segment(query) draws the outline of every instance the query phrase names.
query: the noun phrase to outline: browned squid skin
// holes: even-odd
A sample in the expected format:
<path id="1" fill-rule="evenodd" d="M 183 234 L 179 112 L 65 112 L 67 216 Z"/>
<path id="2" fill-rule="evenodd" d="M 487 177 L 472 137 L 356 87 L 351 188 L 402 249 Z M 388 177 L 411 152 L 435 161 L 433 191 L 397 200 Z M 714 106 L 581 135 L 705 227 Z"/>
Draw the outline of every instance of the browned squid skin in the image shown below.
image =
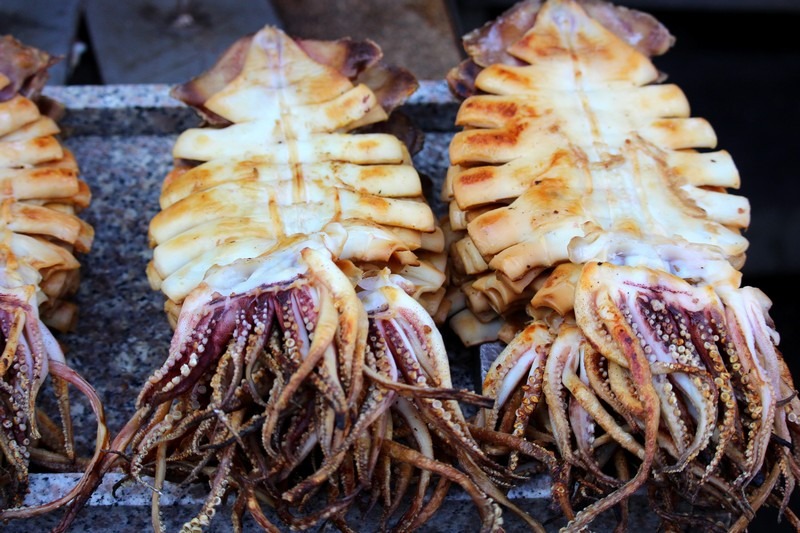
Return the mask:
<path id="1" fill-rule="evenodd" d="M 75 306 L 66 300 L 77 288 L 79 264 L 72 253 L 89 251 L 93 237 L 93 229 L 75 215 L 87 206 L 91 196 L 85 183 L 78 178 L 78 168 L 71 154 L 55 139 L 60 130 L 49 114 L 58 108 L 39 93 L 47 80 L 47 68 L 58 60 L 43 51 L 27 46 L 10 36 L 2 36 L 0 41 L 0 185 L 2 189 L 3 231 L 0 240 L 0 521 L 31 517 L 55 510 L 84 489 L 89 479 L 88 473 L 67 494 L 43 505 L 29 508 L 22 506 L 28 491 L 29 472 L 34 468 L 49 471 L 79 471 L 96 465 L 109 441 L 101 403 L 94 389 L 66 363 L 61 346 L 47 326 L 63 331 L 71 328 L 75 321 Z M 96 448 L 91 459 L 78 458 L 75 450 L 68 389 L 70 383 L 86 396 L 98 422 Z M 38 394 L 48 377 L 57 401 L 59 424 L 40 408 Z"/>
<path id="2" fill-rule="evenodd" d="M 4 87 L 0 88 L 0 101 L 5 101 L 17 94 L 31 97 L 39 94 L 44 86 L 48 77 L 47 69 L 60 60 L 47 53 L 34 47 L 26 46 L 10 35 L 0 36 L 0 72 L 11 82 Z"/>
<path id="3" fill-rule="evenodd" d="M 494 63 L 521 65 L 521 61 L 506 50 L 521 38 L 534 25 L 537 14 L 543 4 L 542 0 L 524 0 L 515 4 L 496 19 L 473 31 L 464 36 L 462 42 L 468 58 L 448 73 L 446 78 L 451 91 L 461 99 L 476 94 L 475 78 L 482 69 Z M 668 30 L 649 14 L 600 0 L 580 0 L 589 15 L 647 55 L 654 56 L 663 54 L 674 44 L 675 40 Z"/>
<path id="4" fill-rule="evenodd" d="M 653 507 L 670 531 L 696 526 L 741 531 L 763 504 L 785 511 L 797 480 L 800 400 L 778 346 L 778 335 L 769 316 L 770 301 L 759 289 L 739 286 L 746 242 L 739 232 L 749 224 L 748 202 L 725 191 L 739 186 L 738 174 L 724 151 L 703 154 L 699 148 L 715 148 L 716 138 L 706 122 L 689 116 L 688 104 L 675 86 L 657 84 L 664 79 L 648 58 L 666 51 L 674 41 L 665 28 L 648 15 L 602 2 L 554 0 L 521 2 L 498 19 L 464 38 L 470 59 L 447 77 L 455 94 L 467 97 L 456 120 L 463 128 L 449 148 L 452 164 L 442 195 L 450 203 L 452 277 L 463 289 L 465 305 L 451 324 L 468 344 L 500 339 L 508 344 L 487 373 L 483 393 L 496 399 L 494 407 L 480 412 L 480 426 L 533 442 L 551 454 L 561 474 L 555 493 L 572 532 L 587 527 L 600 514 L 619 506 L 623 530 L 628 499 L 647 487 Z M 515 470 L 527 454 L 495 437 L 485 448 Z M 668 99 L 642 103 L 637 113 L 616 107 L 625 98 L 659 92 Z M 528 323 L 519 326 L 523 305 Z M 716 164 L 712 177 L 704 163 Z"/>
<path id="5" fill-rule="evenodd" d="M 374 92 L 381 107 L 389 113 L 404 102 L 416 90 L 417 81 L 409 71 L 398 67 L 381 62 L 383 54 L 379 46 L 371 40 L 355 41 L 347 37 L 334 41 L 325 41 L 306 39 L 295 39 L 296 43 L 311 59 L 328 66 L 357 83 L 364 83 Z M 235 42 L 208 71 L 188 82 L 174 87 L 170 92 L 173 97 L 195 108 L 208 123 L 217 126 L 230 125 L 229 121 L 205 108 L 204 103 L 212 96 L 223 88 L 241 74 L 248 49 L 251 45 L 252 36 L 247 36 Z"/>

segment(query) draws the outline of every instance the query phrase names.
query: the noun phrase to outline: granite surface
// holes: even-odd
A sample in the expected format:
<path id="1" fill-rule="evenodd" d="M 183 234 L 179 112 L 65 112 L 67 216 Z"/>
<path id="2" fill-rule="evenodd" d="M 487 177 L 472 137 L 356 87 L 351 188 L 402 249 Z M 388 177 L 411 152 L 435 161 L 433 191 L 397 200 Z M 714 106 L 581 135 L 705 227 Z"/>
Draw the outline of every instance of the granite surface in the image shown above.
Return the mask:
<path id="1" fill-rule="evenodd" d="M 66 105 L 66 114 L 62 120 L 64 144 L 72 150 L 93 193 L 92 204 L 82 215 L 97 231 L 92 251 L 82 258 L 82 280 L 76 299 L 81 314 L 74 332 L 58 335 L 65 348 L 69 364 L 95 386 L 105 406 L 108 425 L 113 436 L 134 412 L 134 403 L 141 385 L 165 358 L 172 333 L 162 308 L 163 296 L 149 287 L 144 270 L 152 255 L 147 242 L 147 223 L 157 213 L 160 185 L 171 165 L 171 148 L 178 132 L 199 122 L 194 113 L 169 98 L 167 85 L 132 86 L 50 87 L 46 93 Z M 428 191 L 440 214 L 445 211 L 437 192 L 447 166 L 447 147 L 453 133 L 444 125 L 452 123 L 456 106 L 443 82 L 423 82 L 421 89 L 410 102 L 407 111 L 416 121 L 426 125 L 425 146 L 414 158 L 417 169 L 431 180 Z M 122 474 L 110 474 L 72 528 L 74 532 L 138 531 L 150 529 L 149 487 L 129 484 L 113 491 Z M 202 487 L 169 487 L 165 490 L 164 513 L 168 531 L 175 530 L 198 510 L 204 496 Z M 473 530 L 478 519 L 472 505 L 465 505 L 465 493 L 453 489 L 446 505 L 426 527 L 425 531 Z M 33 474 L 28 505 L 49 501 L 73 487 L 78 474 Z M 78 450 L 89 455 L 93 449 L 96 422 L 87 402 L 76 393 L 72 393 L 73 413 Z M 477 352 L 455 349 L 451 354 L 454 385 L 475 390 L 480 379 Z M 21 532 L 45 530 L 56 524 L 59 513 L 6 525 L 2 531 Z M 534 484 L 517 492 L 517 499 L 547 508 L 547 484 L 538 479 Z M 228 531 L 229 509 L 221 509 L 214 522 L 212 531 Z M 364 517 L 365 531 L 377 529 L 379 517 L 374 512 Z"/>
<path id="2" fill-rule="evenodd" d="M 138 533 L 152 530 L 150 514 L 150 489 L 144 485 L 122 484 L 122 474 L 111 473 L 105 477 L 102 484 L 69 531 L 73 533 Z M 435 516 L 420 529 L 419 533 L 435 533 L 472 532 L 478 530 L 479 518 L 467 495 L 457 487 L 450 490 L 447 499 Z M 166 531 L 178 531 L 184 523 L 194 516 L 205 498 L 204 487 L 197 485 L 181 487 L 166 482 L 162 495 L 162 522 Z M 536 477 L 528 484 L 509 491 L 509 498 L 544 523 L 547 532 L 556 532 L 566 523 L 552 506 L 546 478 Z M 634 497 L 631 501 L 629 531 L 656 531 L 657 525 L 654 515 L 648 512 L 644 498 Z M 57 524 L 59 517 L 56 513 L 34 519 L 10 523 L 1 530 L 16 533 L 27 533 L 49 530 Z M 377 506 L 370 509 L 354 509 L 349 516 L 352 524 L 357 524 L 359 533 L 380 531 L 380 512 Z M 58 494 L 52 488 L 76 483 L 78 474 L 59 474 L 55 475 L 36 475 L 35 487 L 52 497 Z M 229 502 L 220 506 L 208 530 L 213 533 L 228 533 L 232 531 L 230 520 L 231 507 Z M 509 532 L 528 531 L 527 526 L 509 510 L 503 516 L 505 530 Z M 597 532 L 612 531 L 616 522 L 612 512 L 595 520 L 592 530 Z M 247 515 L 242 526 L 246 532 L 261 530 Z M 337 530 L 329 524 L 322 524 L 309 530 L 313 532 L 332 532 Z M 279 523 L 269 509 L 264 509 L 266 516 Z"/>
<path id="3" fill-rule="evenodd" d="M 78 86 L 50 86 L 45 88 L 46 95 L 62 103 L 66 109 L 66 114 L 59 122 L 66 138 L 99 135 L 105 136 L 166 135 L 174 134 L 199 123 L 197 116 L 192 110 L 170 96 L 170 84 L 131 84 L 127 85 Z M 458 104 L 443 80 L 422 80 L 418 90 L 412 95 L 403 109 L 413 118 L 418 126 L 427 132 L 452 132 Z"/>
<path id="4" fill-rule="evenodd" d="M 65 144 L 74 152 L 93 194 L 92 204 L 82 215 L 97 231 L 93 251 L 82 259 L 82 282 L 76 299 L 81 311 L 76 331 L 58 336 L 65 347 L 69 364 L 95 386 L 106 407 L 109 428 L 114 435 L 130 417 L 140 386 L 165 357 L 172 333 L 162 309 L 163 295 L 149 288 L 144 269 L 151 256 L 146 237 L 149 220 L 157 213 L 159 187 L 171 164 L 170 150 L 178 131 L 199 123 L 193 112 L 169 98 L 167 85 L 128 86 L 50 87 L 47 94 L 63 102 L 68 110 L 63 120 Z M 436 194 L 447 167 L 447 147 L 453 134 L 453 118 L 457 106 L 443 82 L 425 82 L 406 107 L 407 113 L 426 129 L 424 149 L 414 157 L 418 170 L 430 179 L 429 197 L 438 213 L 446 209 Z M 114 492 L 120 474 L 109 475 L 70 531 L 81 532 L 134 532 L 150 530 L 149 487 L 129 484 Z M 425 526 L 424 531 L 475 531 L 477 515 L 462 491 L 454 488 L 440 512 Z M 538 478 L 512 492 L 511 498 L 547 524 L 547 530 L 556 530 L 564 523 L 552 506 L 545 478 Z M 164 517 L 169 531 L 175 530 L 198 510 L 204 496 L 203 487 L 168 487 L 165 491 Z M 477 389 L 482 375 L 477 351 L 453 349 L 450 354 L 455 386 Z M 42 503 L 74 486 L 77 474 L 33 474 L 29 504 Z M 80 451 L 92 452 L 95 423 L 87 403 L 73 393 L 73 413 Z M 5 525 L 2 530 L 17 533 L 45 530 L 57 523 L 58 513 L 49 516 Z M 629 529 L 654 530 L 653 517 L 639 500 Z M 211 531 L 229 531 L 229 509 L 220 509 Z M 504 513 L 508 532 L 524 529 L 518 519 L 509 512 Z M 363 531 L 377 530 L 375 513 L 363 517 Z M 607 522 L 595 522 L 593 530 L 613 530 L 613 513 L 608 513 Z"/>

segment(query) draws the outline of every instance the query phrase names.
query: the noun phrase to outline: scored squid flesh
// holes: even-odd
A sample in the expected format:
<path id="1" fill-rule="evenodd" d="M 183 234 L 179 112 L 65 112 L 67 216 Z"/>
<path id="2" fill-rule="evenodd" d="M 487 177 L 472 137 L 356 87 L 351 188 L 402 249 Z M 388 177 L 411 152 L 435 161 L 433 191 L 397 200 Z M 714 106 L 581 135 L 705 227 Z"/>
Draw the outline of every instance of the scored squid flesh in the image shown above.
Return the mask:
<path id="1" fill-rule="evenodd" d="M 2 227 L 0 231 L 0 520 L 29 517 L 56 509 L 85 488 L 89 478 L 85 475 L 72 490 L 48 503 L 34 507 L 22 507 L 29 490 L 29 475 L 32 469 L 48 471 L 76 471 L 96 465 L 109 442 L 102 406 L 94 389 L 76 372 L 67 365 L 61 346 L 47 326 L 64 332 L 74 326 L 77 307 L 67 299 L 77 290 L 80 266 L 74 254 L 89 252 L 93 238 L 93 228 L 76 215 L 90 203 L 90 189 L 79 177 L 79 169 L 73 156 L 57 139 L 60 130 L 50 113 L 58 112 L 59 106 L 40 94 L 47 79 L 47 68 L 55 62 L 47 53 L 24 45 L 9 35 L 0 38 L 0 201 L 2 205 Z M 87 465 L 75 449 L 68 388 L 70 383 L 86 396 L 98 420 L 96 448 Z M 39 404 L 39 393 L 49 377 L 49 386 L 55 395 L 60 424 L 53 421 Z"/>
<path id="2" fill-rule="evenodd" d="M 147 271 L 151 284 L 167 296 L 166 310 L 175 329 L 167 360 L 153 373 L 139 395 L 136 414 L 115 439 L 112 449 L 128 458 L 127 470 L 133 478 L 154 475 L 153 524 L 157 531 L 164 529 L 158 502 L 164 479 L 208 479 L 211 487 L 201 511 L 183 526 L 187 532 L 208 526 L 223 497 L 234 492 L 233 524 L 240 529 L 245 511 L 264 529 L 278 531 L 261 506 L 270 504 L 283 524 L 304 529 L 324 520 L 348 531 L 347 512 L 358 499 L 382 503 L 384 527 L 415 530 L 438 509 L 451 483 L 461 485 L 477 503 L 484 531 L 500 528 L 499 502 L 514 508 L 494 482 L 515 477 L 487 457 L 471 434 L 458 400 L 489 407 L 492 402 L 473 393 L 453 389 L 446 351 L 433 316 L 446 315 L 444 237 L 423 197 L 420 179 L 404 143 L 378 127 L 418 86 L 409 72 L 380 64 L 380 50 L 373 42 L 293 40 L 275 28 L 268 27 L 235 43 L 209 72 L 173 90 L 173 95 L 200 111 L 207 124 L 181 133 L 173 148 L 175 165 L 162 186 L 161 212 L 150 223 L 149 236 L 155 252 Z M 115 454 L 98 469 L 96 481 L 119 460 Z M 66 527 L 83 502 L 78 500 L 61 526 Z M 392 514 L 403 505 L 406 512 L 391 525 Z"/>
<path id="3" fill-rule="evenodd" d="M 463 127 L 450 144 L 451 165 L 442 194 L 448 201 L 453 280 L 462 289 L 465 304 L 451 323 L 467 345 L 500 339 L 508 344 L 486 374 L 482 393 L 496 402 L 478 416 L 483 427 L 534 442 L 554 452 L 570 476 L 554 496 L 568 520 L 567 530 L 579 531 L 605 511 L 620 505 L 625 518 L 629 496 L 646 487 L 652 507 L 670 528 L 689 524 L 743 531 L 760 505 L 776 505 L 796 528 L 800 522 L 786 505 L 800 473 L 800 401 L 778 346 L 779 336 L 768 313 L 771 303 L 759 289 L 740 286 L 747 241 L 740 232 L 749 225 L 749 203 L 725 189 L 739 187 L 739 174 L 728 152 L 715 150 L 716 136 L 708 121 L 690 116 L 688 102 L 679 87 L 665 83 L 649 57 L 665 52 L 675 39 L 649 15 L 598 1 L 526 1 L 464 39 L 470 59 L 449 74 L 450 87 L 465 98 L 456 120 Z M 521 451 L 509 445 L 491 447 L 512 471 L 519 465 Z"/>

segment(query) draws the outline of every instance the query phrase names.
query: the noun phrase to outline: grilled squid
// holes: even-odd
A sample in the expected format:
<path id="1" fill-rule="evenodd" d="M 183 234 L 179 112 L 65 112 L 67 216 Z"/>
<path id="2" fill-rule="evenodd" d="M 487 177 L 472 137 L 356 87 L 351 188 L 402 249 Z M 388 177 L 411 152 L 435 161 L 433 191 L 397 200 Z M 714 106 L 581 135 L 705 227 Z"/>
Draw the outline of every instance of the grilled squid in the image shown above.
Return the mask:
<path id="1" fill-rule="evenodd" d="M 471 58 L 449 75 L 451 87 L 466 98 L 456 120 L 463 127 L 450 144 L 451 163 L 443 193 L 449 201 L 454 275 L 467 303 L 452 324 L 468 345 L 501 338 L 507 345 L 486 374 L 482 392 L 496 403 L 479 414 L 482 426 L 543 445 L 555 453 L 569 479 L 554 494 L 574 532 L 583 529 L 604 511 L 625 504 L 634 493 L 646 487 L 654 510 L 671 526 L 692 524 L 741 531 L 764 503 L 777 506 L 796 525 L 800 522 L 786 506 L 800 472 L 800 400 L 778 347 L 779 336 L 769 316 L 770 300 L 756 288 L 741 286 L 741 269 L 748 243 L 740 232 L 750 223 L 747 199 L 726 192 L 739 186 L 739 175 L 729 153 L 715 149 L 716 135 L 706 120 L 690 116 L 688 101 L 677 86 L 665 83 L 649 57 L 667 51 L 674 39 L 649 15 L 594 1 L 521 2 L 500 19 L 464 38 Z M 521 450 L 495 447 L 516 470 Z"/>
<path id="2" fill-rule="evenodd" d="M 68 299 L 77 289 L 79 264 L 74 254 L 88 252 L 93 240 L 93 228 L 75 215 L 89 204 L 90 193 L 71 154 L 57 139 L 59 128 L 47 112 L 58 107 L 39 94 L 47 78 L 46 70 L 54 61 L 44 52 L 24 45 L 10 36 L 0 37 L 0 200 L 2 207 L 0 226 L 0 519 L 24 518 L 55 509 L 84 489 L 89 477 L 84 477 L 72 491 L 52 502 L 35 508 L 22 507 L 28 488 L 29 473 L 33 469 L 52 471 L 76 471 L 85 466 L 75 451 L 68 388 L 70 383 L 86 396 L 98 419 L 96 449 L 86 468 L 97 464 L 108 441 L 102 406 L 94 389 L 67 364 L 62 348 L 47 326 L 64 331 L 74 326 L 76 308 Z M 39 407 L 38 396 L 49 375 L 49 386 L 55 394 L 60 425 Z"/>
<path id="3" fill-rule="evenodd" d="M 162 211 L 150 223 L 149 238 L 155 250 L 147 271 L 152 286 L 166 294 L 166 310 L 175 329 L 168 356 L 140 391 L 135 415 L 114 441 L 113 449 L 130 457 L 127 470 L 133 478 L 154 475 L 153 525 L 160 532 L 159 490 L 166 478 L 210 480 L 207 502 L 183 528 L 189 532 L 209 525 L 223 497 L 234 492 L 233 523 L 239 529 L 246 510 L 263 529 L 277 530 L 264 505 L 272 506 L 281 523 L 304 529 L 324 520 L 348 529 L 347 511 L 359 499 L 383 503 L 385 528 L 416 529 L 437 510 L 452 482 L 462 486 L 477 503 L 484 531 L 500 526 L 499 502 L 511 505 L 492 481 L 513 476 L 487 457 L 471 434 L 458 401 L 492 405 L 474 393 L 453 389 L 446 352 L 434 318 L 443 302 L 445 275 L 444 236 L 426 202 L 408 148 L 394 135 L 379 132 L 376 126 L 417 87 L 408 72 L 381 65 L 379 48 L 371 42 L 293 40 L 275 28 L 268 27 L 235 43 L 212 70 L 172 92 L 200 112 L 206 125 L 181 133 L 173 148 L 175 166 L 165 180 L 160 199 Z M 118 459 L 114 455 L 98 471 L 98 477 Z"/>

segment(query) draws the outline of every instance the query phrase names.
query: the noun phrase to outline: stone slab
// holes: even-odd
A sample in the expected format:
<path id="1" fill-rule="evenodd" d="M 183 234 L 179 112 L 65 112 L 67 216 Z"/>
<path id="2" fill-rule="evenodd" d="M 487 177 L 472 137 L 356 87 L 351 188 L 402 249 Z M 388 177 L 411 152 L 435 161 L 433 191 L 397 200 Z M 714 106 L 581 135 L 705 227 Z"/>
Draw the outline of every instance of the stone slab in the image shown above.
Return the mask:
<path id="1" fill-rule="evenodd" d="M 102 484 L 79 515 L 70 529 L 70 533 L 138 533 L 152 530 L 150 511 L 152 492 L 145 484 L 123 483 L 123 474 L 111 473 L 105 477 Z M 543 523 L 547 532 L 555 533 L 566 524 L 559 511 L 552 506 L 548 477 L 538 476 L 509 492 L 508 497 Z M 456 487 L 451 489 L 444 504 L 423 528 L 424 533 L 444 533 L 477 531 L 480 523 L 478 515 L 465 492 Z M 162 492 L 162 522 L 166 531 L 177 531 L 198 512 L 205 498 L 204 488 L 198 484 L 182 487 L 167 482 Z M 32 474 L 31 479 L 32 494 L 25 503 L 32 504 L 45 501 L 71 488 L 78 480 L 79 474 Z M 631 502 L 629 529 L 633 531 L 656 531 L 658 524 L 654 515 L 648 512 L 644 498 L 634 497 Z M 6 524 L 2 530 L 9 533 L 26 533 L 54 528 L 60 517 L 58 512 L 40 517 Z M 381 516 L 377 506 L 367 510 L 353 510 L 350 517 L 350 524 L 358 524 L 360 532 L 379 531 Z M 220 506 L 207 531 L 217 533 L 228 533 L 232 531 L 230 520 L 230 501 Z M 511 532 L 528 530 L 525 523 L 507 510 L 502 517 L 505 530 Z M 592 530 L 598 532 L 612 532 L 615 524 L 613 513 L 608 513 L 594 522 Z M 338 531 L 333 526 L 324 523 L 308 530 L 317 533 Z M 244 532 L 261 530 L 247 515 L 243 524 Z M 276 523 L 280 523 L 269 508 L 264 508 L 265 515 Z M 289 528 L 278 528 L 288 533 Z"/>
<path id="2" fill-rule="evenodd" d="M 93 252 L 83 258 L 82 282 L 77 297 L 81 315 L 76 331 L 58 336 L 66 348 L 69 364 L 94 384 L 106 405 L 110 431 L 115 434 L 133 412 L 133 405 L 140 386 L 165 357 L 171 333 L 162 309 L 163 297 L 150 289 L 143 271 L 151 255 L 146 238 L 148 221 L 158 210 L 157 198 L 162 180 L 171 165 L 171 147 L 177 132 L 198 122 L 192 111 L 168 97 L 168 85 L 128 85 L 124 86 L 48 87 L 46 94 L 63 102 L 67 108 L 64 141 L 74 151 L 95 198 L 84 216 L 97 230 Z M 438 187 L 447 167 L 447 147 L 454 132 L 443 127 L 451 123 L 457 102 L 450 97 L 443 81 L 424 81 L 405 108 L 411 117 L 427 124 L 425 148 L 414 159 L 420 171 L 431 177 L 431 200 L 438 201 Z M 71 531 L 79 532 L 150 530 L 149 489 L 143 485 L 127 485 L 114 494 L 113 487 L 121 475 L 111 473 Z M 479 361 L 478 350 L 460 350 L 456 341 L 449 343 L 455 386 L 479 390 L 483 375 L 500 347 L 484 347 Z M 477 518 L 462 492 L 454 490 L 444 507 L 424 531 L 474 531 Z M 555 530 L 562 524 L 551 507 L 546 478 L 538 477 L 512 492 L 511 497 Z M 204 496 L 201 486 L 187 490 L 170 486 L 165 508 L 168 530 L 175 530 L 198 510 Z M 51 491 L 66 491 L 76 482 L 76 474 L 33 474 L 30 505 L 52 496 Z M 89 408 L 77 394 L 73 395 L 75 424 L 79 448 L 84 453 L 92 448 L 94 422 Z M 38 519 L 4 525 L 3 531 L 22 533 L 50 529 L 58 518 L 58 513 Z M 653 531 L 652 518 L 641 505 L 635 514 L 631 530 Z M 221 509 L 212 531 L 228 531 L 227 509 Z M 525 530 L 511 513 L 505 513 L 508 532 Z M 596 531 L 611 531 L 613 524 L 596 523 Z M 365 532 L 374 523 L 365 518 Z M 437 212 L 446 207 L 439 202 Z"/>
<path id="3" fill-rule="evenodd" d="M 47 86 L 43 93 L 65 104 L 67 114 L 59 123 L 67 136 L 118 135 L 151 135 L 174 134 L 199 123 L 198 115 L 191 109 L 169 95 L 171 84 L 114 84 L 99 86 Z M 452 135 L 454 131 L 454 122 L 459 103 L 450 93 L 446 83 L 441 80 L 420 80 L 418 89 L 401 109 L 410 115 L 416 125 L 426 133 Z M 447 165 L 445 148 L 437 160 L 441 165 Z"/>

